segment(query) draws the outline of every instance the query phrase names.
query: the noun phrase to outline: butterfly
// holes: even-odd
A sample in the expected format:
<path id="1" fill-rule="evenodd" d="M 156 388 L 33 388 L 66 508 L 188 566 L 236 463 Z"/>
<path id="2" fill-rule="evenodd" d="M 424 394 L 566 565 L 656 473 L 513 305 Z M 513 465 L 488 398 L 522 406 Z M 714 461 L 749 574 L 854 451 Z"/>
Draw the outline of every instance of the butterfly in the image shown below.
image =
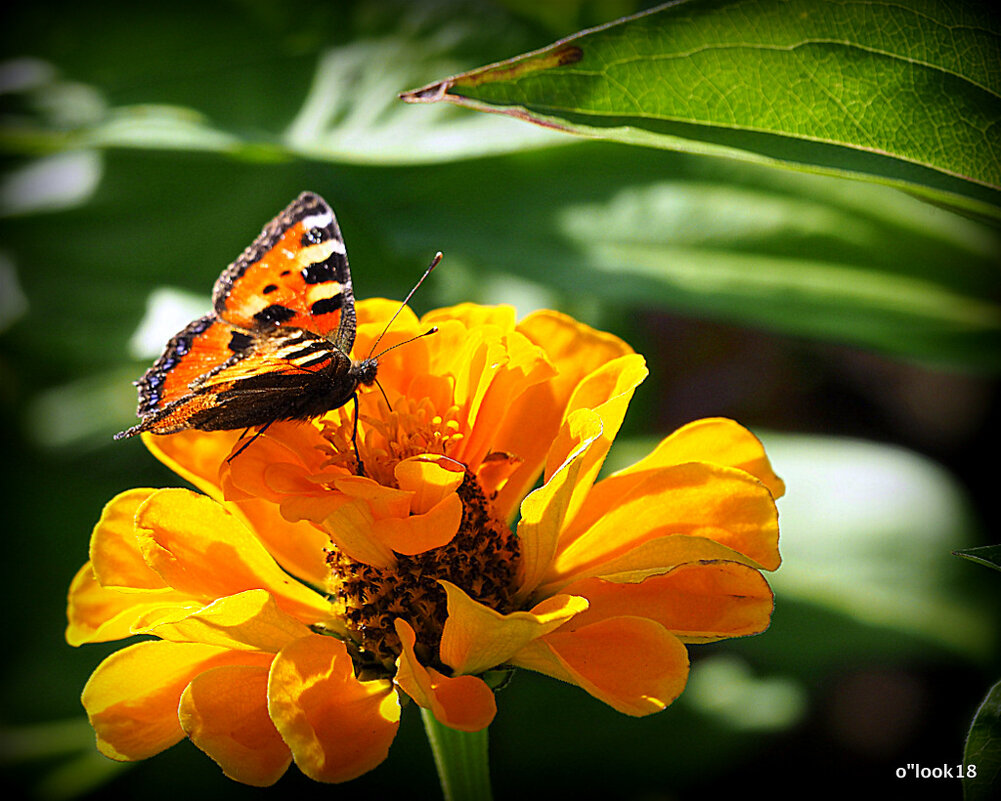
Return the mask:
<path id="1" fill-rule="evenodd" d="M 137 383 L 139 424 L 115 435 L 115 440 L 146 432 L 168 434 L 192 428 L 206 431 L 259 428 L 254 439 L 274 422 L 310 419 L 355 400 L 355 423 L 351 442 L 356 443 L 359 386 L 375 384 L 378 370 L 378 355 L 356 360 L 350 356 L 356 333 L 355 303 L 345 244 L 331 207 L 317 194 L 305 191 L 264 227 L 263 231 L 219 277 L 213 288 L 213 312 L 195 320 L 170 339 L 162 355 Z M 440 252 L 410 294 L 404 304 L 441 258 Z M 253 441 L 249 440 L 230 459 Z"/>

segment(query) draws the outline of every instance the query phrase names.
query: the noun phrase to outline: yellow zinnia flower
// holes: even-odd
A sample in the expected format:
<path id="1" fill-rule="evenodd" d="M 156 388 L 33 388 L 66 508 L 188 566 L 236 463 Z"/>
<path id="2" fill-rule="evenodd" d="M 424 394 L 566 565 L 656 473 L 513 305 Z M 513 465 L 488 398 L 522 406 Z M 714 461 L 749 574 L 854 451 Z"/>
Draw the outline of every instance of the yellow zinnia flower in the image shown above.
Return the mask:
<path id="1" fill-rule="evenodd" d="M 361 393 L 357 443 L 363 476 L 351 441 L 353 410 L 338 408 L 311 424 L 277 423 L 229 463 L 239 432 L 188 432 L 144 439 L 151 452 L 199 489 L 134 489 L 111 500 L 93 532 L 89 559 L 70 587 L 67 638 L 73 644 L 152 635 L 111 655 L 96 669 L 82 695 L 102 753 L 119 760 L 148 758 L 187 736 L 236 780 L 260 786 L 274 783 L 293 761 L 316 781 L 345 782 L 384 760 L 399 724 L 401 692 L 449 727 L 474 732 L 488 726 L 495 713 L 494 694 L 480 676 L 493 668 L 525 667 L 574 684 L 623 713 L 640 716 L 663 709 L 681 693 L 689 671 L 686 645 L 761 632 L 771 619 L 772 594 L 760 571 L 778 568 L 776 497 L 784 491 L 756 438 L 731 420 L 699 420 L 668 436 L 641 462 L 598 481 L 597 476 L 635 389 L 647 374 L 643 359 L 620 340 L 553 312 L 537 312 L 516 324 L 513 309 L 467 305 L 435 311 L 419 321 L 406 309 L 384 342 L 388 347 L 436 325 L 438 332 L 383 355 L 378 387 Z M 359 302 L 356 352 L 366 353 L 396 307 L 387 301 Z"/>

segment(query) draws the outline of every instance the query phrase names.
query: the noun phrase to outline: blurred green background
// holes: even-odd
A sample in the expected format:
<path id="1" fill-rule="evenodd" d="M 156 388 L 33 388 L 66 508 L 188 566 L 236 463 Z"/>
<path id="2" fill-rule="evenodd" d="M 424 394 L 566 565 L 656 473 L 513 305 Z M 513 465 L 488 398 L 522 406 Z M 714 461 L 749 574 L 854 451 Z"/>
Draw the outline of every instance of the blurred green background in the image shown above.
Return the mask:
<path id="1" fill-rule="evenodd" d="M 960 798 L 959 782 L 897 780 L 898 766 L 959 764 L 971 716 L 999 674 L 997 573 L 952 555 L 953 550 L 997 542 L 997 387 L 1001 238 L 996 227 L 884 186 L 712 157 L 575 139 L 500 116 L 451 107 L 405 105 L 395 95 L 435 79 L 534 49 L 583 28 L 645 7 L 629 0 L 307 3 L 236 0 L 169 4 L 35 3 L 4 11 L 0 65 L 3 171 L 0 205 L 0 380 L 7 518 L 2 580 L 8 630 L 0 691 L 0 769 L 4 785 L 27 797 L 251 798 L 262 792 L 227 781 L 211 761 L 186 742 L 145 763 L 121 767 L 97 755 L 78 698 L 89 673 L 117 644 L 72 649 L 63 641 L 65 595 L 103 504 L 122 489 L 180 483 L 134 441 L 112 443 L 111 435 L 134 421 L 135 380 L 173 332 L 207 309 L 214 278 L 282 207 L 305 188 L 319 192 L 334 206 L 351 255 L 356 296 L 403 297 L 437 249 L 446 259 L 412 302 L 418 312 L 465 300 L 559 309 L 624 338 L 647 357 L 652 374 L 637 392 L 610 466 L 627 464 L 676 427 L 699 416 L 731 416 L 760 434 L 789 493 L 780 503 L 784 565 L 771 579 L 777 596 L 773 624 L 764 636 L 692 648 L 693 674 L 684 696 L 666 712 L 640 721 L 620 716 L 578 690 L 523 672 L 501 693 L 490 745 L 496 798 L 686 799 L 755 789 L 778 794 L 865 790 L 932 798 Z M 314 785 L 291 768 L 277 790 L 301 798 L 440 795 L 417 711 L 409 709 L 388 761 L 372 773 L 339 789 Z"/>

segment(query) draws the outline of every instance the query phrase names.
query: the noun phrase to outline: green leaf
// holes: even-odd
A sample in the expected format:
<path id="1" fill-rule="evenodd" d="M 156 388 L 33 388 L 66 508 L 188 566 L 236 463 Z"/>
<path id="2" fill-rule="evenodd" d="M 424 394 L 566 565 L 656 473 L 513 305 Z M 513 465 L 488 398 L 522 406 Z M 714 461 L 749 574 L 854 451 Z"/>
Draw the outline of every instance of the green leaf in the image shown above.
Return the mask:
<path id="1" fill-rule="evenodd" d="M 964 764 L 967 770 L 963 780 L 964 801 L 987 801 L 996 788 L 995 783 L 1001 776 L 1001 681 L 991 688 L 974 717 L 967 739 L 964 754 Z"/>
<path id="2" fill-rule="evenodd" d="M 402 95 L 409 102 L 447 101 L 483 110 L 496 111 L 575 134 L 865 178 L 911 190 L 931 200 L 999 218 L 1001 214 L 1001 169 L 997 133 L 1001 117 L 1001 62 L 998 43 L 1001 28 L 984 6 L 917 0 L 894 3 L 802 0 L 729 2 L 690 0 L 671 4 L 571 36 L 545 48 L 440 81 Z"/>
<path id="3" fill-rule="evenodd" d="M 991 567 L 997 570 L 1001 570 L 1001 545 L 994 545 L 975 548 L 958 550 L 953 552 L 955 555 L 963 557 L 971 561 Z"/>

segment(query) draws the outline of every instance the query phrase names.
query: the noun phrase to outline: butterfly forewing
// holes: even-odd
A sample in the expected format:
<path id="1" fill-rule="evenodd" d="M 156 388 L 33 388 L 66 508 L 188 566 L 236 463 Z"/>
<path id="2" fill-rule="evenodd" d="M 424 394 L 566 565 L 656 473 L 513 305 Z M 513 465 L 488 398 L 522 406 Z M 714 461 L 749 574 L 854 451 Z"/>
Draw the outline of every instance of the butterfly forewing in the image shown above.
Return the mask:
<path id="1" fill-rule="evenodd" d="M 213 299 L 216 314 L 227 322 L 246 330 L 267 332 L 283 326 L 299 328 L 329 337 L 345 354 L 351 351 L 355 329 L 353 293 L 345 246 L 332 210 L 323 199 L 312 193 L 303 193 L 269 224 L 241 256 L 222 273 L 214 288 Z"/>

